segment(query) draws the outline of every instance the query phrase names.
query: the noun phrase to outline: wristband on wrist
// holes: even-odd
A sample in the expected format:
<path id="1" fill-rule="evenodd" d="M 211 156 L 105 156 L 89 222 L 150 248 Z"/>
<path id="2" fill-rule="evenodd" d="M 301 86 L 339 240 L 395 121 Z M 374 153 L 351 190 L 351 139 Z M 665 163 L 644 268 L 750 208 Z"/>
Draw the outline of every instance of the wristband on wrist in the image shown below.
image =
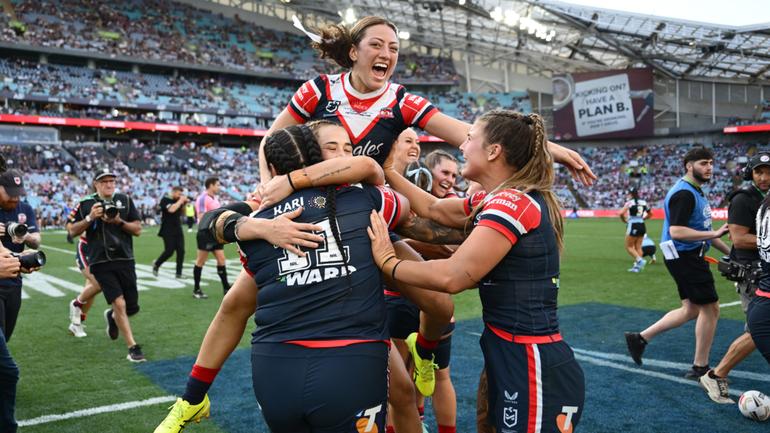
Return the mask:
<path id="1" fill-rule="evenodd" d="M 90 214 L 85 216 L 85 221 L 89 223 L 92 222 L 93 219 Z"/>
<path id="2" fill-rule="evenodd" d="M 300 170 L 295 170 L 289 173 L 288 178 L 289 178 L 289 182 L 292 187 L 294 191 L 307 188 L 313 186 L 309 176 L 304 167 Z"/>
<path id="3" fill-rule="evenodd" d="M 293 192 L 296 192 L 297 189 L 295 187 L 292 181 L 291 174 L 291 173 L 287 176 L 288 182 L 289 184 L 292 189 Z"/>
<path id="4" fill-rule="evenodd" d="M 404 260 L 399 260 L 393 267 L 391 271 L 391 279 L 394 281 L 396 281 L 395 273 L 397 268 Z"/>

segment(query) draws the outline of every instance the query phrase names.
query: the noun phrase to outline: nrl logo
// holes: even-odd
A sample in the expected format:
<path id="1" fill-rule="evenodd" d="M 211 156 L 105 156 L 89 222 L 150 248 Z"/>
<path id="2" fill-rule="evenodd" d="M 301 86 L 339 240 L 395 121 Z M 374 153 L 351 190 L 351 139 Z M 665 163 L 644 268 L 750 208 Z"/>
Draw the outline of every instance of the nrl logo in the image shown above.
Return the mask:
<path id="1" fill-rule="evenodd" d="M 333 113 L 337 111 L 340 105 L 340 101 L 332 100 L 328 101 L 325 110 L 330 113 Z"/>
<path id="2" fill-rule="evenodd" d="M 505 407 L 503 413 L 503 422 L 505 426 L 509 428 L 513 428 L 517 423 L 518 419 L 517 418 L 518 410 L 514 408 L 509 407 Z"/>

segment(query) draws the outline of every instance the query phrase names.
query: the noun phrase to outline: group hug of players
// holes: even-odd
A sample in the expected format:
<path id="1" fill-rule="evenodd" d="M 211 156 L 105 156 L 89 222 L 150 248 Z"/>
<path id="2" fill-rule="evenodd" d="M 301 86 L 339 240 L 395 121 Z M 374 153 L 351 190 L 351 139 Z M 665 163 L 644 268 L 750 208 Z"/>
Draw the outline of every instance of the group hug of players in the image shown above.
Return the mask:
<path id="1" fill-rule="evenodd" d="M 155 432 L 178 432 L 188 423 L 209 416 L 211 403 L 206 395 L 222 365 L 237 345 L 252 315 L 257 326 L 252 338 L 252 372 L 254 392 L 267 424 L 272 432 L 422 432 L 417 395 L 434 397 L 439 432 L 455 432 L 456 403 L 448 372 L 453 310 L 451 294 L 478 287 L 486 326 L 480 341 L 486 365 L 480 382 L 481 430 L 550 432 L 573 431 L 580 419 L 585 395 L 583 373 L 558 328 L 557 299 L 563 227 L 558 201 L 552 190 L 554 160 L 566 166 L 577 180 L 589 185 L 595 177 L 578 154 L 548 141 L 542 117 L 501 110 L 487 112 L 471 125 L 444 115 L 427 100 L 389 81 L 398 59 L 397 28 L 384 18 L 366 16 L 349 29 L 337 25 L 324 28 L 313 47 L 349 71 L 334 75 L 322 75 L 303 84 L 270 128 L 260 147 L 261 185 L 255 199 L 228 205 L 207 213 L 200 221 L 199 232 L 222 244 L 236 241 L 244 268 L 225 295 L 203 341 L 184 392 Z M 407 162 L 420 154 L 413 125 L 460 148 L 465 160 L 461 175 L 478 186 L 467 198 L 438 197 L 410 182 L 404 175 Z M 432 191 L 447 196 L 453 178 Z M 437 164 L 455 163 L 451 157 L 436 156 Z"/>

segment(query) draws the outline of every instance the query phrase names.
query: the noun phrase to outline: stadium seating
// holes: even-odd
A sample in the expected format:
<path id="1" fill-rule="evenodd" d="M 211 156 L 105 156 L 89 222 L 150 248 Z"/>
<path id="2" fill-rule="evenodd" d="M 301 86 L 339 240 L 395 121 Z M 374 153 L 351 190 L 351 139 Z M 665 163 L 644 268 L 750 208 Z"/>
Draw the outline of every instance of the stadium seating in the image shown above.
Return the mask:
<path id="1" fill-rule="evenodd" d="M 9 14 L 0 14 L 0 41 L 132 57 L 156 61 L 223 66 L 228 68 L 301 79 L 307 79 L 317 74 L 318 63 L 306 37 L 268 29 L 244 21 L 236 15 L 233 19 L 182 3 L 158 0 L 134 0 L 118 2 L 100 2 L 96 8 L 89 0 L 13 0 L 14 13 L 20 20 L 19 25 L 9 26 Z M 451 60 L 406 53 L 397 68 L 395 82 L 402 78 L 411 82 L 457 81 L 457 77 Z"/>

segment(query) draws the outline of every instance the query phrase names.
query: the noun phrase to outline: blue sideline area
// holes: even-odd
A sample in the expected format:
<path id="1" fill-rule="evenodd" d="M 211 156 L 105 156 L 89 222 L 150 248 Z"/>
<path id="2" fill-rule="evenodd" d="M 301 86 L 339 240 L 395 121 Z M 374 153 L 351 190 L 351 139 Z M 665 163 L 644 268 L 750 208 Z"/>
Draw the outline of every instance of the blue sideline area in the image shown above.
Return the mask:
<path id="1" fill-rule="evenodd" d="M 637 367 L 626 354 L 623 331 L 642 328 L 660 317 L 661 312 L 599 304 L 581 304 L 560 309 L 563 334 L 575 351 L 586 374 L 587 388 L 586 408 L 577 431 L 594 433 L 611 432 L 681 432 L 717 432 L 767 433 L 770 423 L 756 423 L 741 416 L 736 405 L 718 405 L 711 402 L 700 388 L 681 377 L 692 359 L 694 327 L 693 323 L 658 337 L 646 350 L 644 367 Z M 249 349 L 240 349 L 229 359 L 211 390 L 212 418 L 202 422 L 214 422 L 226 432 L 268 432 L 253 396 Z M 478 345 L 478 334 L 482 329 L 482 321 L 478 319 L 458 322 L 453 341 L 452 376 L 457 391 L 458 409 L 458 432 L 475 432 L 475 410 L 477 381 L 483 362 Z M 169 393 L 178 394 L 182 392 L 194 357 L 183 357 L 172 360 L 151 362 L 136 367 Z M 756 389 L 770 393 L 770 367 L 760 355 L 754 353 L 738 367 L 732 378 L 731 388 L 738 390 Z M 733 339 L 743 331 L 743 323 L 732 320 L 721 320 L 712 352 L 712 364 L 717 363 Z M 437 432 L 430 408 L 426 408 L 426 422 L 430 432 Z M 165 415 L 166 407 L 158 407 L 158 423 Z M 187 430 L 196 431 L 194 425 Z"/>

